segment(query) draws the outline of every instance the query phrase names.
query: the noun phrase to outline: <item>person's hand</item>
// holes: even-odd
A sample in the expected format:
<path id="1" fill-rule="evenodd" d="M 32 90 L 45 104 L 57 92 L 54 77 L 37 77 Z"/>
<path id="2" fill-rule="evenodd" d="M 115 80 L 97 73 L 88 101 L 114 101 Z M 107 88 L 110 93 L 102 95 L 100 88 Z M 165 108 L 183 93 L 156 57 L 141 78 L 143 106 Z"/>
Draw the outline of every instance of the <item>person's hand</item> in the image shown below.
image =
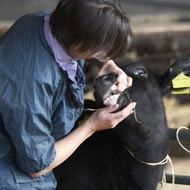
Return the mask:
<path id="1" fill-rule="evenodd" d="M 131 86 L 132 84 L 132 78 L 126 75 L 126 73 L 115 64 L 114 61 L 110 60 L 108 61 L 106 61 L 103 66 L 99 72 L 97 77 L 101 76 L 102 75 L 107 74 L 111 72 L 116 74 L 118 76 L 116 82 L 115 81 L 116 89 L 112 92 L 115 93 L 119 93 L 123 91 L 127 88 Z"/>
<path id="2" fill-rule="evenodd" d="M 92 132 L 94 132 L 111 128 L 113 128 L 118 124 L 124 119 L 130 115 L 131 114 L 132 114 L 134 109 L 136 105 L 136 103 L 132 102 L 134 103 L 131 103 L 120 111 L 115 113 L 111 113 L 114 111 L 118 108 L 118 105 L 109 106 L 105 108 L 103 108 L 97 111 L 91 115 L 87 121 L 86 121 L 91 128 Z"/>

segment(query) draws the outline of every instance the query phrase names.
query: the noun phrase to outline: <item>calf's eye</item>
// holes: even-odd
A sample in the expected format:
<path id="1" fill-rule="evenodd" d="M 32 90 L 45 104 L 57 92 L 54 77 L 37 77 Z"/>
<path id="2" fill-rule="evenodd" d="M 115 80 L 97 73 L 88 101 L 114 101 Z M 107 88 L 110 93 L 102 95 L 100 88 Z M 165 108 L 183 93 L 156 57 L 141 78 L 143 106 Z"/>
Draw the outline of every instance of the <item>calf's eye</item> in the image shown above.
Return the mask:
<path id="1" fill-rule="evenodd" d="M 148 74 L 146 70 L 142 69 L 138 69 L 134 71 L 134 75 L 135 75 L 142 78 L 146 78 L 147 79 L 148 78 Z"/>

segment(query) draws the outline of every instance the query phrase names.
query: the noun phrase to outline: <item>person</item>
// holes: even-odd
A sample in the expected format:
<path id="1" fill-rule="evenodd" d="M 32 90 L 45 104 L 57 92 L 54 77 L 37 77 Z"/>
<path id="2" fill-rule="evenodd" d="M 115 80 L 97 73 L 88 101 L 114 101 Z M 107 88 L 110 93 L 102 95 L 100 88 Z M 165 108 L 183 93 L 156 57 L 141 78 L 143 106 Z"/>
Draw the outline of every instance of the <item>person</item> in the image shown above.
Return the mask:
<path id="1" fill-rule="evenodd" d="M 85 77 L 83 71 L 84 59 L 94 58 L 100 60 L 103 65 L 98 75 L 102 75 L 111 72 L 115 72 L 118 76 L 115 84 L 117 88 L 113 93 L 119 93 L 132 84 L 132 79 L 126 75 L 113 61 L 125 53 L 130 45 L 131 41 L 131 29 L 127 18 L 118 1 L 114 0 L 60 0 L 57 6 L 51 14 L 43 12 L 28 14 L 18 19 L 15 23 L 0 39 L 0 84 L 1 82 L 0 94 L 0 190 L 52 190 L 56 188 L 56 182 L 52 170 L 67 159 L 80 145 L 84 141 L 91 136 L 94 132 L 115 127 L 119 122 L 132 113 L 135 106 L 135 101 L 119 112 L 111 113 L 117 109 L 118 105 L 112 105 L 95 112 L 84 122 L 77 128 L 72 130 L 83 109 L 83 91 L 85 83 Z"/>

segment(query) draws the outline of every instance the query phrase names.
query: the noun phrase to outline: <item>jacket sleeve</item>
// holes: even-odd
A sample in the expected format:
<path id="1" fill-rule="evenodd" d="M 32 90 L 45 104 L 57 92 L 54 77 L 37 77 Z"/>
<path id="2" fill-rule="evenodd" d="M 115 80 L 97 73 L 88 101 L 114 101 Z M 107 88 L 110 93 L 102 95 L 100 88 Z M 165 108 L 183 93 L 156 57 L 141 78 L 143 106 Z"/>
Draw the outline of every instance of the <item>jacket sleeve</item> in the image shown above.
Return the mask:
<path id="1" fill-rule="evenodd" d="M 55 145 L 54 139 L 51 135 L 52 127 L 51 117 L 52 103 L 53 95 L 51 87 L 49 84 L 42 83 L 38 81 L 33 81 L 28 79 L 26 82 L 14 81 L 8 82 L 4 88 L 4 92 L 2 96 L 1 103 L 4 108 L 3 118 L 5 127 L 9 137 L 13 144 L 16 150 L 16 160 L 19 167 L 23 172 L 30 173 L 37 172 L 45 168 L 54 160 L 55 156 L 54 143 Z"/>

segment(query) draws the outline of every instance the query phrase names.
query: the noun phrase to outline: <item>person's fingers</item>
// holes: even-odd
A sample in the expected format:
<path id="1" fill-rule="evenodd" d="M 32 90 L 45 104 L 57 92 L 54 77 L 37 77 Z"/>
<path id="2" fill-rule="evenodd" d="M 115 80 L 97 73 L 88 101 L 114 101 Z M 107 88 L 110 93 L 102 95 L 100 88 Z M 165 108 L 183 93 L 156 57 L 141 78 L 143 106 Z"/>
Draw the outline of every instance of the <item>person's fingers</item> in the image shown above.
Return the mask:
<path id="1" fill-rule="evenodd" d="M 134 112 L 134 110 L 136 106 L 136 102 L 134 102 L 130 103 L 127 107 L 123 108 L 123 110 L 121 110 L 122 113 L 125 117 L 125 114 L 129 114 L 127 116 Z"/>
<path id="2" fill-rule="evenodd" d="M 110 128 L 113 128 L 124 119 L 129 116 L 129 115 L 133 113 L 134 107 L 135 109 L 136 103 L 134 102 L 132 103 L 131 103 L 123 109 L 121 111 L 114 113 L 115 110 L 117 110 L 119 105 L 118 104 L 106 107 L 107 108 L 103 108 L 100 110 L 91 115 L 90 120 L 89 120 L 92 125 L 93 122 L 93 130 L 96 131 L 102 130 Z"/>
<path id="3" fill-rule="evenodd" d="M 123 92 L 123 91 L 133 85 L 132 84 L 133 79 L 130 77 L 123 75 L 121 76 L 120 74 L 118 77 L 118 81 L 117 79 L 115 86 L 116 84 L 116 87 L 113 92 L 114 93 L 119 93 Z M 123 76 L 125 77 L 122 77 Z"/>
<path id="4" fill-rule="evenodd" d="M 127 85 L 128 83 L 128 87 L 131 87 L 132 85 L 133 80 L 131 76 L 130 78 L 128 75 L 127 79 L 128 81 Z"/>
<path id="5" fill-rule="evenodd" d="M 114 114 L 114 118 L 117 119 L 121 119 L 121 120 L 128 116 L 134 112 L 134 109 L 136 105 L 136 102 L 133 102 L 131 103 L 120 111 L 116 113 L 112 113 Z"/>
<path id="6" fill-rule="evenodd" d="M 116 104 L 114 105 L 108 106 L 102 109 L 102 111 L 109 113 L 110 113 L 116 110 L 119 106 L 120 105 Z"/>
<path id="7" fill-rule="evenodd" d="M 124 91 L 127 87 L 127 85 L 123 83 L 119 83 L 118 82 L 117 87 L 114 91 L 113 93 L 120 93 Z"/>
<path id="8" fill-rule="evenodd" d="M 112 118 L 113 116 L 112 120 L 114 117 L 115 124 L 111 126 L 113 127 L 110 128 L 115 128 L 117 125 L 119 123 L 134 112 L 134 107 L 135 109 L 136 103 L 134 102 L 132 103 L 129 104 L 129 105 L 119 112 L 115 113 L 113 113 Z"/>
<path id="9" fill-rule="evenodd" d="M 104 64 L 102 68 L 100 70 L 97 75 L 97 78 L 103 75 L 110 73 L 112 70 L 113 72 L 113 65 L 115 65 L 114 61 L 112 60 L 107 60 L 109 61 L 104 62 Z"/>

